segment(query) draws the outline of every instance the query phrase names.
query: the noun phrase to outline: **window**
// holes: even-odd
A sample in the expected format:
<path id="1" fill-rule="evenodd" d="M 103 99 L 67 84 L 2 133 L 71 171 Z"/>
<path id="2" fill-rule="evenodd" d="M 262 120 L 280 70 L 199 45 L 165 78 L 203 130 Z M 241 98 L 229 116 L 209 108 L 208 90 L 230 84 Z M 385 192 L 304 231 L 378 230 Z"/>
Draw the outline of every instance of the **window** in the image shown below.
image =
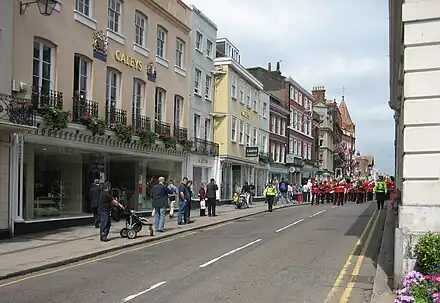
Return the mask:
<path id="1" fill-rule="evenodd" d="M 205 117 L 204 125 L 205 131 L 205 135 L 204 140 L 209 141 L 211 140 L 211 131 L 212 133 L 211 120 L 206 118 Z"/>
<path id="2" fill-rule="evenodd" d="M 145 83 L 142 81 L 138 79 L 134 79 L 133 82 L 133 86 L 132 107 L 132 119 L 133 121 L 137 121 L 142 112 L 142 106 L 145 88 Z"/>
<path id="3" fill-rule="evenodd" d="M 237 118 L 233 116 L 231 118 L 231 141 L 236 142 L 237 132 L 236 127 L 237 129 Z"/>
<path id="4" fill-rule="evenodd" d="M 290 116 L 289 127 L 291 128 L 295 128 L 293 127 L 294 125 L 294 112 L 291 108 L 290 111 Z"/>
<path id="5" fill-rule="evenodd" d="M 206 43 L 207 43 L 206 52 L 206 56 L 210 58 L 212 58 L 213 48 L 213 43 L 209 40 L 207 40 Z"/>
<path id="6" fill-rule="evenodd" d="M 201 116 L 197 114 L 194 114 L 193 121 L 193 127 L 194 137 L 196 138 L 200 138 L 200 134 L 201 120 Z"/>
<path id="7" fill-rule="evenodd" d="M 271 132 L 275 132 L 276 120 L 276 119 L 273 115 L 270 120 L 270 130 Z"/>
<path id="8" fill-rule="evenodd" d="M 51 46 L 42 42 L 34 41 L 33 60 L 33 86 L 41 88 L 42 91 L 47 92 L 53 89 L 54 79 L 54 53 L 55 49 Z"/>
<path id="9" fill-rule="evenodd" d="M 164 113 L 166 96 L 166 92 L 162 89 L 160 88 L 156 88 L 155 97 L 155 120 L 161 122 L 165 119 L 163 119 Z"/>
<path id="10" fill-rule="evenodd" d="M 259 97 L 258 99 L 259 93 L 258 95 L 258 90 L 254 90 L 253 95 L 253 105 L 252 107 L 255 112 L 258 112 L 258 105 L 259 99 L 258 101 Z"/>
<path id="11" fill-rule="evenodd" d="M 296 155 L 299 156 L 301 156 L 302 151 L 301 146 L 302 148 L 302 142 L 299 140 L 297 140 L 297 151 Z"/>
<path id="12" fill-rule="evenodd" d="M 276 119 L 276 129 L 275 133 L 279 135 L 281 134 L 281 120 L 278 116 Z"/>
<path id="13" fill-rule="evenodd" d="M 196 34 L 196 43 L 195 48 L 200 51 L 202 51 L 203 41 L 203 35 L 201 33 L 197 31 Z"/>
<path id="14" fill-rule="evenodd" d="M 195 74 L 194 91 L 195 93 L 200 95 L 201 93 L 201 81 L 202 73 L 199 69 L 195 68 Z"/>
<path id="15" fill-rule="evenodd" d="M 263 106 L 262 111 L 263 118 L 267 118 L 267 103 L 265 102 L 263 102 Z"/>
<path id="16" fill-rule="evenodd" d="M 266 154 L 267 150 L 267 137 L 263 135 L 262 138 L 262 146 L 263 152 L 265 152 Z"/>
<path id="17" fill-rule="evenodd" d="M 232 73 L 231 82 L 231 97 L 235 99 L 237 98 L 237 75 L 234 73 Z"/>
<path id="18" fill-rule="evenodd" d="M 113 31 L 117 33 L 121 33 L 121 26 L 120 21 L 122 5 L 121 0 L 109 0 L 108 3 L 108 28 Z"/>
<path id="19" fill-rule="evenodd" d="M 285 136 L 285 132 L 286 124 L 284 120 L 282 120 L 281 123 L 281 135 L 284 136 Z"/>
<path id="20" fill-rule="evenodd" d="M 251 137 L 250 139 L 251 133 L 251 128 L 250 124 L 246 124 L 245 134 L 245 138 L 246 142 L 245 140 L 247 146 L 250 146 L 251 142 Z"/>
<path id="21" fill-rule="evenodd" d="M 239 142 L 240 144 L 244 144 L 244 122 L 240 120 L 239 123 Z"/>
<path id="22" fill-rule="evenodd" d="M 291 84 L 290 87 L 290 92 L 289 96 L 291 100 L 294 100 L 294 93 L 295 91 L 293 86 Z"/>
<path id="23" fill-rule="evenodd" d="M 303 151 L 302 155 L 303 159 L 307 159 L 307 153 L 308 149 L 307 144 L 305 141 L 303 144 Z"/>
<path id="24" fill-rule="evenodd" d="M 167 32 L 163 27 L 159 26 L 157 28 L 157 56 L 159 56 L 161 58 L 165 58 L 166 56 L 166 42 Z"/>
<path id="25" fill-rule="evenodd" d="M 185 44 L 180 38 L 176 39 L 176 66 L 180 68 L 183 68 L 184 66 L 184 48 Z"/>
<path id="26" fill-rule="evenodd" d="M 283 145 L 281 146 L 280 147 L 280 162 L 284 163 L 285 161 L 285 146 Z"/>
<path id="27" fill-rule="evenodd" d="M 298 140 L 296 139 L 292 140 L 294 141 L 293 149 L 293 153 L 294 155 L 298 155 Z"/>
<path id="28" fill-rule="evenodd" d="M 74 93 L 79 97 L 87 99 L 90 88 L 90 78 L 91 62 L 87 59 L 79 55 L 74 55 L 74 77 L 73 82 Z"/>
<path id="29" fill-rule="evenodd" d="M 212 77 L 208 75 L 206 75 L 205 86 L 205 98 L 209 100 L 212 100 Z"/>
<path id="30" fill-rule="evenodd" d="M 298 97 L 297 102 L 300 104 L 302 104 L 303 100 L 303 96 L 302 93 L 298 93 Z"/>
<path id="31" fill-rule="evenodd" d="M 258 137 L 257 128 L 255 127 L 253 127 L 253 133 L 252 137 L 253 143 L 252 141 L 252 146 L 258 146 Z"/>
<path id="32" fill-rule="evenodd" d="M 120 85 L 121 77 L 120 73 L 112 69 L 108 68 L 107 70 L 106 97 L 106 103 L 109 110 L 112 109 L 116 108 L 119 103 L 120 89 Z"/>
<path id="33" fill-rule="evenodd" d="M 312 158 L 312 148 L 311 144 L 308 144 L 308 159 L 311 160 Z"/>
<path id="34" fill-rule="evenodd" d="M 294 140 L 293 138 L 289 138 L 289 144 L 288 148 L 289 150 L 289 154 L 292 154 L 294 151 Z"/>
<path id="35" fill-rule="evenodd" d="M 280 147 L 277 143 L 275 146 L 274 144 L 274 152 L 275 152 L 274 156 L 274 160 L 275 162 L 279 162 L 280 158 Z"/>
<path id="36" fill-rule="evenodd" d="M 174 126 L 177 127 L 181 127 L 182 108 L 183 106 L 183 99 L 181 96 L 177 95 L 175 95 L 174 98 Z"/>
<path id="37" fill-rule="evenodd" d="M 308 130 L 309 128 L 308 135 L 310 136 L 312 132 L 312 122 L 309 118 L 308 125 Z"/>
<path id="38" fill-rule="evenodd" d="M 76 0 L 75 10 L 81 13 L 86 16 L 91 17 L 91 12 L 90 1 L 92 0 Z"/>
<path id="39" fill-rule="evenodd" d="M 244 81 L 242 80 L 240 80 L 239 93 L 239 99 L 240 103 L 243 103 L 244 105 Z"/>
<path id="40" fill-rule="evenodd" d="M 146 45 L 146 30 L 147 18 L 141 13 L 137 11 L 135 13 L 135 43 L 138 45 L 145 47 Z"/>
<path id="41" fill-rule="evenodd" d="M 251 87 L 248 85 L 246 85 L 246 106 L 250 108 L 251 104 Z"/>
<path id="42" fill-rule="evenodd" d="M 298 90 L 295 90 L 295 101 L 298 102 L 299 102 L 298 99 L 299 101 L 299 96 L 298 98 L 299 94 Z"/>
<path id="43" fill-rule="evenodd" d="M 324 140 L 322 139 L 320 139 L 319 142 L 319 146 L 321 146 L 322 148 Z"/>

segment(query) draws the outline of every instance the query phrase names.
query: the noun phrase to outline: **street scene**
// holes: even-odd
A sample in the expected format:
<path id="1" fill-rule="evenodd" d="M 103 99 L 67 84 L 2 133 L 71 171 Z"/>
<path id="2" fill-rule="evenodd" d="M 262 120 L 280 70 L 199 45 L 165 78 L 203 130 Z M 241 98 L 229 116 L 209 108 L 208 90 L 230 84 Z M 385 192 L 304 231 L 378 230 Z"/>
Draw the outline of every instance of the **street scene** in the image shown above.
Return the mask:
<path id="1" fill-rule="evenodd" d="M 338 208 L 329 203 L 314 208 L 309 205 L 293 206 L 277 209 L 272 213 L 264 213 L 185 233 L 178 236 L 100 256 L 96 258 L 58 268 L 0 281 L 0 295 L 3 302 L 25 303 L 54 302 L 202 302 L 266 302 L 272 300 L 280 302 L 339 302 L 343 296 L 350 302 L 367 302 L 371 298 L 375 269 L 386 211 L 376 212 L 374 203 L 358 204 L 352 203 Z M 29 257 L 36 254 L 38 250 L 29 249 L 26 253 Z M 86 242 L 87 240 L 71 241 L 71 246 Z M 52 248 L 46 247 L 47 251 L 60 249 L 56 243 Z M 337 279 L 341 271 L 346 271 L 342 280 Z M 118 237 L 116 231 L 113 236 Z"/>

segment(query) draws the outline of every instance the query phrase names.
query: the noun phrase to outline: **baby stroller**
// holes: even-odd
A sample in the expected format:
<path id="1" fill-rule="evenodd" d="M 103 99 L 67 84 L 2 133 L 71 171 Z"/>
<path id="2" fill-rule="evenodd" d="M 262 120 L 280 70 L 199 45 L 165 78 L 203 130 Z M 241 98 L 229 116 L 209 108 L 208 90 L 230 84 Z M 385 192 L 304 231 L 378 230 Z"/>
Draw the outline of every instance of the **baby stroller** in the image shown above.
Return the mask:
<path id="1" fill-rule="evenodd" d="M 134 210 L 124 210 L 123 216 L 126 220 L 126 227 L 121 229 L 120 234 L 121 238 L 127 238 L 132 239 L 136 238 L 138 233 L 142 230 L 143 226 L 148 226 L 150 234 L 150 236 L 154 236 L 153 224 L 148 222 L 146 218 L 138 216 L 135 212 Z"/>
<path id="2" fill-rule="evenodd" d="M 248 208 L 249 207 L 247 201 L 247 194 L 240 194 L 237 205 L 237 208 L 240 209 Z"/>

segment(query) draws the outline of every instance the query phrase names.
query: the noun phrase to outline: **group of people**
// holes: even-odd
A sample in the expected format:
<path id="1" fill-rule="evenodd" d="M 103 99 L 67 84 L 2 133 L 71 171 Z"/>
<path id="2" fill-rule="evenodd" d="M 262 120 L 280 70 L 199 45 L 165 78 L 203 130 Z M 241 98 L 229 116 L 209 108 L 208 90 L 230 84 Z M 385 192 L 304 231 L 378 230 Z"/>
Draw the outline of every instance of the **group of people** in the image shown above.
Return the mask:
<path id="1" fill-rule="evenodd" d="M 363 203 L 367 201 L 372 201 L 375 194 L 377 202 L 377 207 L 379 210 L 384 208 L 384 202 L 390 198 L 390 194 L 394 189 L 395 185 L 393 177 L 387 177 L 379 176 L 378 181 L 362 179 L 354 180 L 340 178 L 332 181 L 323 180 L 321 181 L 309 179 L 305 184 L 300 187 L 296 185 L 291 185 L 287 180 L 283 179 L 279 182 L 268 182 L 263 194 L 266 198 L 266 202 L 268 205 L 268 210 L 271 212 L 275 203 L 279 200 L 283 204 L 293 202 L 310 202 L 312 206 L 327 203 L 333 203 L 334 205 L 341 206 L 348 202 Z M 294 186 L 300 190 L 294 191 Z"/>

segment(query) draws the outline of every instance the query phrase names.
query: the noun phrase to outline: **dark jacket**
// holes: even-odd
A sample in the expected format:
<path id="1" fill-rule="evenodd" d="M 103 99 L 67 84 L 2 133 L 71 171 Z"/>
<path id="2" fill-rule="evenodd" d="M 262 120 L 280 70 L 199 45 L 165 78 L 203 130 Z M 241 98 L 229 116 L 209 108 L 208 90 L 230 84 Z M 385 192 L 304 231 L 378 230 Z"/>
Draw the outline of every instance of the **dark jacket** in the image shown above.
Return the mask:
<path id="1" fill-rule="evenodd" d="M 169 196 L 168 195 L 172 193 L 169 189 L 167 185 L 161 184 L 155 184 L 151 190 L 152 204 L 153 208 L 158 208 L 167 207 L 168 205 Z"/>
<path id="2" fill-rule="evenodd" d="M 218 185 L 213 182 L 209 182 L 207 185 L 206 194 L 207 198 L 216 198 L 216 192 L 218 189 Z"/>
<path id="3" fill-rule="evenodd" d="M 101 190 L 99 186 L 100 185 L 93 184 L 90 189 L 89 196 L 90 203 L 90 207 L 95 208 L 99 207 L 98 206 L 99 198 Z"/>

